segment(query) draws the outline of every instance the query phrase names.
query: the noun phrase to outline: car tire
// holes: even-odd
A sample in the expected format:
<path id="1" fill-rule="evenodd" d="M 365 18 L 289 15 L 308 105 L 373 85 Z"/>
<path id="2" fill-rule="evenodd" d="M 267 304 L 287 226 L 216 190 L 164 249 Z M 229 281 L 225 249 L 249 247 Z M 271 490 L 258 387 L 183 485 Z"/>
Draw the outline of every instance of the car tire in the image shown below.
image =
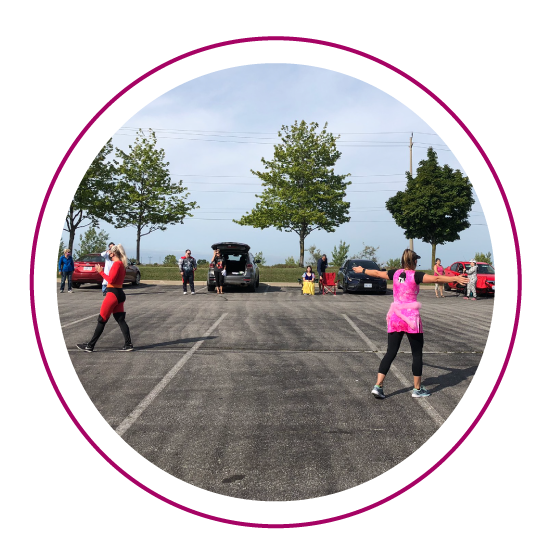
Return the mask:
<path id="1" fill-rule="evenodd" d="M 256 292 L 256 281 L 250 285 L 249 286 L 249 291 L 252 292 Z"/>
<path id="2" fill-rule="evenodd" d="M 207 285 L 207 288 L 209 292 L 211 292 L 215 290 L 215 286 L 213 285 Z"/>
<path id="3" fill-rule="evenodd" d="M 338 290 L 343 290 L 343 288 L 339 280 L 338 279 L 337 286 Z"/>
<path id="4" fill-rule="evenodd" d="M 256 289 L 258 289 L 260 283 L 259 279 L 259 275 L 257 276 L 256 285 Z"/>
<path id="5" fill-rule="evenodd" d="M 387 294 L 387 290 L 386 289 L 383 291 L 379 291 L 380 296 L 381 295 L 385 295 Z"/>
<path id="6" fill-rule="evenodd" d="M 135 279 L 132 283 L 132 285 L 138 285 L 140 284 L 141 276 L 139 272 L 138 272 L 135 277 Z"/>
<path id="7" fill-rule="evenodd" d="M 446 283 L 444 284 L 444 288 L 446 291 L 450 291 L 452 290 L 448 283 Z"/>
<path id="8" fill-rule="evenodd" d="M 80 288 L 81 284 L 79 283 L 72 283 L 73 288 L 78 289 Z"/>

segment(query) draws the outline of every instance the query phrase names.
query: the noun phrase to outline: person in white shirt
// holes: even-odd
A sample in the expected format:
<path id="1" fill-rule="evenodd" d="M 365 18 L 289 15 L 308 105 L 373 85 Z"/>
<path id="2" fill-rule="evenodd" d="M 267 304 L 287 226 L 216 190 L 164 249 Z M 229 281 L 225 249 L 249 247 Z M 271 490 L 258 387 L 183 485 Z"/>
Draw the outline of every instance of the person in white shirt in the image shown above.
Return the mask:
<path id="1" fill-rule="evenodd" d="M 116 243 L 110 242 L 107 250 L 101 253 L 101 256 L 105 258 L 104 268 L 104 272 L 107 276 L 113 264 L 111 257 L 111 250 L 115 245 Z M 108 282 L 103 278 L 102 286 L 102 290 L 103 296 L 106 296 L 106 290 Z"/>

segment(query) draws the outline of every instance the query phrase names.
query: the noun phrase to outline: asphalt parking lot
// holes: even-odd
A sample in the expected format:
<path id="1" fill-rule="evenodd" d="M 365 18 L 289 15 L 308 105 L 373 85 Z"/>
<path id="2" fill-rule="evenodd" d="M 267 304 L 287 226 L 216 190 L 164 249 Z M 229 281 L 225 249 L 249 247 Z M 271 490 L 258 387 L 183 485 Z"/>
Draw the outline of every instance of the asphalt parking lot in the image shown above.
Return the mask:
<path id="1" fill-rule="evenodd" d="M 387 295 L 347 294 L 305 297 L 297 286 L 261 284 L 257 293 L 232 290 L 220 296 L 196 284 L 196 295 L 182 296 L 181 283 L 127 286 L 125 307 L 135 349 L 132 353 L 118 352 L 124 341 L 116 322 L 111 319 L 93 354 L 81 352 L 74 346 L 91 338 L 102 299 L 100 287 L 86 285 L 70 294 L 58 294 L 59 313 L 67 348 L 78 377 L 98 410 L 123 439 L 144 457 L 173 476 L 204 489 L 229 496 L 255 500 L 297 500 L 328 495 L 359 485 L 385 472 L 414 452 L 441 426 L 463 396 L 477 368 L 488 336 L 494 298 L 467 301 L 447 291 L 444 299 L 436 299 L 434 289 L 422 288 L 420 298 L 425 337 L 423 385 L 433 394 L 428 399 L 412 399 L 411 353 L 406 338 L 385 383 L 386 400 L 375 400 L 370 393 L 387 340 L 385 316 L 393 297 L 390 290 Z M 460 325 L 470 318 L 473 328 Z"/>

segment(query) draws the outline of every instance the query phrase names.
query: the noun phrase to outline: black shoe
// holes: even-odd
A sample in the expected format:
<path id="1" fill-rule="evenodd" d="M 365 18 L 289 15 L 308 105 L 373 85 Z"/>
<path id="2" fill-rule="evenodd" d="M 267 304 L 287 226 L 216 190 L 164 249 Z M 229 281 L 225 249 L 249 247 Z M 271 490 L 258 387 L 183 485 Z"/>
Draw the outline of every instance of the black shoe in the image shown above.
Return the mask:
<path id="1" fill-rule="evenodd" d="M 132 344 L 127 344 L 119 351 L 129 352 L 134 350 L 134 348 Z"/>
<path id="2" fill-rule="evenodd" d="M 76 347 L 80 350 L 87 352 L 93 352 L 93 347 L 86 343 L 82 344 L 77 344 Z"/>
<path id="3" fill-rule="evenodd" d="M 104 292 L 102 294 L 103 296 L 107 296 L 105 295 L 108 293 Z"/>

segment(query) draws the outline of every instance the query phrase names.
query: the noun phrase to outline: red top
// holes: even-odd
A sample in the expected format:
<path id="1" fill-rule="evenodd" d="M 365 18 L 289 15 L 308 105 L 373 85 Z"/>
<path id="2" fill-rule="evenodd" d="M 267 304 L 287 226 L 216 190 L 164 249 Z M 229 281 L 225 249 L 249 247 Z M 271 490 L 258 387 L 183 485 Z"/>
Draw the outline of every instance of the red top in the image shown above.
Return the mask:
<path id="1" fill-rule="evenodd" d="M 107 287 L 122 288 L 124 279 L 126 274 L 126 270 L 121 261 L 117 261 L 113 262 L 112 266 L 108 275 L 106 275 L 103 270 L 100 274 L 108 283 Z"/>

